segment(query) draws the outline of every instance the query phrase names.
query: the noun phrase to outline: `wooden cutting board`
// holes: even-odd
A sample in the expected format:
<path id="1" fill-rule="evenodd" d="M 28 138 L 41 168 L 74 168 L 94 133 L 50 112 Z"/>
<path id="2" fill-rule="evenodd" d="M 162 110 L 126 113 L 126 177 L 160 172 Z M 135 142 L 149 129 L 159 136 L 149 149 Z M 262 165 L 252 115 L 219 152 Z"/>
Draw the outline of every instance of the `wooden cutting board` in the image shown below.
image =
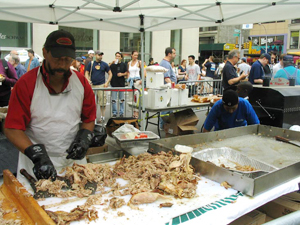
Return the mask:
<path id="1" fill-rule="evenodd" d="M 16 178 L 9 170 L 3 170 L 3 184 L 0 188 L 0 203 L 2 200 L 2 204 L 1 208 L 8 213 L 2 217 L 6 220 L 21 220 L 23 225 L 32 225 L 39 224 L 56 225 L 53 221 L 39 205 L 29 192 L 25 188 Z"/>

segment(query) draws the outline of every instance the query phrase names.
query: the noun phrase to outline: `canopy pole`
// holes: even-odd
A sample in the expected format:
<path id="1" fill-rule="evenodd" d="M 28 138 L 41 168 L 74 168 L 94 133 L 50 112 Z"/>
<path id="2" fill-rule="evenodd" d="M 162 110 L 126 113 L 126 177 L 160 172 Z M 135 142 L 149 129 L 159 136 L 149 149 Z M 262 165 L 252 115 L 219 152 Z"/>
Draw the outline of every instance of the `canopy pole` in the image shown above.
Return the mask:
<path id="1" fill-rule="evenodd" d="M 140 27 L 139 32 L 140 30 L 141 46 L 141 68 L 142 84 L 142 94 L 141 99 L 142 99 L 141 103 L 142 107 L 141 120 L 141 130 L 144 131 L 145 131 L 145 116 L 144 93 L 144 15 L 139 15 L 140 19 Z"/>

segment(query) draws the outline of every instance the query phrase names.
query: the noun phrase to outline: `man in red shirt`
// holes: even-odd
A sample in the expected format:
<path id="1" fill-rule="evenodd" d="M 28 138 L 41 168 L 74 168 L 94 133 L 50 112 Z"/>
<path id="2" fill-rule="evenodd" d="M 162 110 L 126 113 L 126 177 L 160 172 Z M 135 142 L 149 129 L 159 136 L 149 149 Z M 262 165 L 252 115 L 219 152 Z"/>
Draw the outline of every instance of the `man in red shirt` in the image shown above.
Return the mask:
<path id="1" fill-rule="evenodd" d="M 96 116 L 96 108 L 94 94 L 88 82 L 84 76 L 78 72 L 69 70 L 72 61 L 75 57 L 75 43 L 74 38 L 68 31 L 58 30 L 49 34 L 43 48 L 43 52 L 44 60 L 41 67 L 36 67 L 25 74 L 19 79 L 12 92 L 5 124 L 5 133 L 7 137 L 20 151 L 18 169 L 25 168 L 29 173 L 33 167 L 33 172 L 37 179 L 56 179 L 56 171 L 66 166 L 71 166 L 75 159 L 77 163 L 86 163 L 85 156 L 91 142 L 93 135 L 94 123 Z M 81 126 L 78 125 L 82 122 Z"/>

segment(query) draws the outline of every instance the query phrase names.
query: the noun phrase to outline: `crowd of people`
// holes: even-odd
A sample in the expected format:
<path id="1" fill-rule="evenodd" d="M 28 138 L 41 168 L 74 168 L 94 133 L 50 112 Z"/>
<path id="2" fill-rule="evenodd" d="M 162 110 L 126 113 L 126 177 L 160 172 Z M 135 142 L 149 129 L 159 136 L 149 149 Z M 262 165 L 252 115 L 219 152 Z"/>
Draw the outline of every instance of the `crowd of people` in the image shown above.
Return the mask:
<path id="1" fill-rule="evenodd" d="M 194 55 L 190 55 L 181 61 L 180 65 L 175 65 L 174 60 L 176 53 L 175 48 L 166 48 L 164 57 L 159 64 L 150 57 L 148 65 L 139 60 L 139 54 L 136 50 L 131 52 L 131 60 L 127 63 L 124 62 L 124 55 L 120 52 L 115 52 L 115 59 L 110 62 L 105 62 L 103 58 L 105 54 L 99 50 L 89 50 L 86 55 L 73 59 L 70 68 L 72 70 L 84 75 L 93 89 L 112 87 L 116 88 L 125 86 L 138 88 L 142 87 L 142 72 L 146 76 L 146 66 L 160 65 L 170 70 L 165 76 L 164 83 L 172 83 L 185 82 L 189 90 L 189 98 L 196 94 L 209 94 L 215 92 L 214 83 L 216 79 L 221 80 L 223 90 L 230 89 L 243 81 L 248 81 L 252 84 L 262 84 L 265 78 L 285 78 L 298 85 L 300 84 L 300 71 L 295 68 L 293 62 L 293 57 L 285 54 L 278 56 L 274 52 L 261 54 L 257 61 L 250 65 L 246 57 L 241 58 L 239 50 L 232 50 L 224 57 L 223 62 L 219 63 L 213 56 L 209 56 L 201 65 Z M 20 63 L 20 59 L 17 51 L 11 51 L 8 62 L 0 61 L 3 66 L 0 66 L 0 73 L 6 75 L 0 88 L 0 106 L 7 106 L 9 102 L 12 87 L 25 73 L 35 68 L 40 66 L 38 59 L 34 57 L 34 52 L 31 48 L 28 52 L 28 59 L 24 66 Z M 124 117 L 124 105 L 125 99 L 124 92 L 111 91 L 112 117 Z M 105 113 L 107 101 L 107 97 L 106 92 L 98 90 L 96 93 L 101 114 L 98 123 L 105 121 Z M 206 82 L 196 82 L 203 79 Z M 119 99 L 119 106 L 116 105 Z M 276 62 L 277 58 L 280 61 Z"/>

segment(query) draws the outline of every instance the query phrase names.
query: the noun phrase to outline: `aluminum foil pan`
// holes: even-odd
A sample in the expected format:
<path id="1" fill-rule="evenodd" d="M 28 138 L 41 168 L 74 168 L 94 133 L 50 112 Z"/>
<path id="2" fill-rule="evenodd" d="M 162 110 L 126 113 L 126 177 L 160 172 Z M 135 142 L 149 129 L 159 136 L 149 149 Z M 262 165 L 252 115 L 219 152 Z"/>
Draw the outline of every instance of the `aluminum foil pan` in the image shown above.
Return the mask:
<path id="1" fill-rule="evenodd" d="M 221 164 L 225 165 L 226 168 L 230 170 L 242 173 L 250 173 L 265 172 L 269 173 L 278 169 L 274 167 L 251 158 L 233 149 L 226 147 L 222 147 L 220 148 L 210 148 L 193 153 L 192 156 L 200 160 L 207 162 L 207 161 L 213 163 L 217 166 L 219 166 L 225 168 Z M 237 169 L 236 167 L 237 165 L 254 167 L 256 169 L 253 171 L 242 171 Z"/>

